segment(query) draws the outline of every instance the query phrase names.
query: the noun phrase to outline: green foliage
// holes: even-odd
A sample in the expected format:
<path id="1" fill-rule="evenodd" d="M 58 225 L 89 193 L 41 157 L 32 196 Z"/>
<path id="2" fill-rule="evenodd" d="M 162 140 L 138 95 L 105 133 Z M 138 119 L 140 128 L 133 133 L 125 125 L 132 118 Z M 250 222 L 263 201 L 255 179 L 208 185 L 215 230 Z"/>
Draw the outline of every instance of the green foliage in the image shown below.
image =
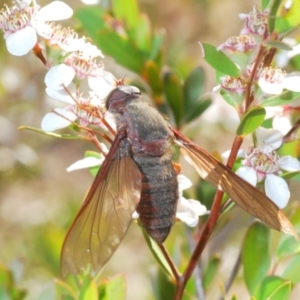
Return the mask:
<path id="1" fill-rule="evenodd" d="M 212 94 L 203 96 L 206 91 L 206 73 L 201 66 L 188 67 L 195 62 L 186 63 L 177 52 L 170 67 L 166 49 L 168 42 L 165 33 L 153 26 L 148 16 L 141 11 L 137 0 L 112 0 L 110 11 L 99 6 L 81 8 L 76 11 L 75 16 L 81 28 L 93 41 L 105 55 L 113 58 L 116 63 L 135 74 L 134 82 L 146 93 L 160 111 L 170 116 L 170 122 L 178 129 L 184 130 L 201 116 L 212 104 Z M 288 299 L 293 287 L 300 282 L 300 245 L 294 238 L 286 235 L 274 236 L 263 223 L 255 222 L 249 226 L 241 246 L 243 278 L 251 298 L 256 300 L 275 299 L 281 300 Z M 272 119 L 266 120 L 266 107 L 285 106 L 300 98 L 300 92 L 285 90 L 279 95 L 264 95 L 250 105 L 250 109 L 243 103 L 246 98 L 254 97 L 259 88 L 254 77 L 244 79 L 248 70 L 242 70 L 229 55 L 225 54 L 216 47 L 207 43 L 200 43 L 204 60 L 214 72 L 219 85 L 222 77 L 228 75 L 235 79 L 240 78 L 245 85 L 252 84 L 251 89 L 233 94 L 234 86 L 227 90 L 223 89 L 219 92 L 224 100 L 235 109 L 234 113 L 241 118 L 235 134 L 243 138 L 253 133 L 259 126 L 272 127 Z M 100 281 L 87 275 L 69 276 L 64 279 L 55 279 L 41 293 L 39 300 L 65 299 L 70 300 L 122 300 L 127 298 L 127 283 L 124 275 L 120 275 Z M 268 31 L 274 34 L 266 41 L 262 42 L 260 51 L 288 51 L 293 49 L 281 39 L 299 25 L 300 1 L 293 1 L 288 9 L 284 7 L 285 1 L 261 0 L 262 8 L 269 8 Z M 43 227 L 36 236 L 36 243 L 40 252 L 39 259 L 48 268 L 46 276 L 58 277 L 60 250 L 69 217 L 67 212 L 61 219 L 52 221 L 51 227 Z M 216 288 L 215 282 L 222 264 L 226 264 L 218 245 L 211 244 L 212 251 L 207 251 L 207 260 L 202 271 L 202 262 L 197 265 L 195 274 L 188 282 L 182 299 L 197 299 L 200 292 L 209 293 Z M 169 257 L 180 272 L 184 272 L 189 262 L 208 217 L 202 216 L 199 227 L 193 230 L 188 230 L 182 225 L 174 225 L 175 237 L 171 234 L 165 244 Z M 153 294 L 156 299 L 172 299 L 176 288 L 176 273 L 160 247 L 142 229 L 149 249 L 159 268 L 151 274 Z M 19 288 L 14 271 L 1 264 L 0 269 L 0 299 L 20 300 L 25 298 L 27 291 Z M 221 232 L 225 240 L 229 239 L 228 228 L 232 218 L 232 205 L 223 210 L 222 206 L 217 213 L 222 216 L 214 230 L 213 241 L 217 240 Z M 212 205 L 216 189 L 205 182 L 197 180 L 193 193 L 210 209 Z M 26 126 L 19 127 L 48 136 L 70 140 L 85 139 L 76 123 L 71 125 L 72 134 L 45 132 L 37 128 Z M 280 154 L 299 156 L 299 140 L 291 143 L 285 143 L 280 150 Z M 294 204 L 292 222 L 298 232 L 300 232 L 300 211 L 299 204 Z M 296 55 L 289 63 L 288 68 L 300 71 L 300 55 Z M 216 138 L 215 129 L 205 128 L 215 151 Z M 274 52 L 265 52 L 258 60 L 258 65 L 266 63 L 265 57 L 273 58 Z M 294 178 L 299 175 L 299 171 L 285 173 L 280 175 L 284 179 Z M 86 150 L 85 157 L 103 158 L 98 153 Z M 100 168 L 91 166 L 90 171 L 94 177 Z M 125 80 L 130 82 L 134 80 L 125 71 Z M 241 164 L 241 160 L 236 159 L 233 171 Z M 220 138 L 222 145 L 227 141 L 227 134 Z M 223 124 L 218 124 L 222 133 L 227 130 Z M 131 250 L 132 255 L 139 254 L 139 248 Z M 224 197 L 222 204 L 228 204 L 229 199 Z M 68 205 L 62 200 L 60 206 Z M 238 296 L 232 296 L 232 300 L 238 299 Z M 184 64 L 185 72 L 180 72 Z M 213 167 L 209 166 L 212 172 L 216 171 Z M 143 273 L 151 273 L 146 268 Z"/>
<path id="2" fill-rule="evenodd" d="M 266 113 L 265 109 L 262 107 L 255 107 L 247 112 L 244 116 L 239 125 L 237 129 L 236 134 L 241 136 L 245 136 L 253 132 L 263 123 Z"/>
<path id="3" fill-rule="evenodd" d="M 116 299 L 125 300 L 126 298 L 126 280 L 124 275 L 118 275 L 113 278 L 103 281 L 99 286 L 98 290 L 99 294 L 98 298 L 94 298 L 96 299 L 107 300 L 112 300 Z M 86 299 L 90 299 L 92 298 L 88 298 Z"/>
<path id="4" fill-rule="evenodd" d="M 205 43 L 200 44 L 200 45 L 203 49 L 203 56 L 206 62 L 215 69 L 215 70 L 227 75 L 234 77 L 239 77 L 239 70 L 235 63 L 228 58 L 223 52 L 219 51 L 212 45 Z"/>
<path id="5" fill-rule="evenodd" d="M 149 248 L 152 253 L 152 254 L 156 260 L 165 272 L 171 277 L 173 277 L 173 274 L 169 264 L 168 263 L 166 259 L 158 245 L 152 240 L 146 232 L 144 228 L 142 228 L 142 231 Z"/>
<path id="6" fill-rule="evenodd" d="M 253 294 L 256 290 L 258 286 L 267 274 L 270 267 L 269 241 L 270 237 L 270 229 L 261 223 L 255 222 L 249 228 L 247 232 L 243 243 L 242 250 L 242 259 L 244 270 L 244 274 L 245 282 L 250 293 Z"/>
<path id="7" fill-rule="evenodd" d="M 27 293 L 25 289 L 22 289 L 17 286 L 15 278 L 13 272 L 4 266 L 0 264 L 0 299 L 7 300 L 20 300 L 25 299 Z"/>
<path id="8" fill-rule="evenodd" d="M 212 256 L 208 262 L 203 277 L 203 287 L 206 291 L 214 278 L 215 278 L 216 274 L 221 262 L 220 257 L 216 256 Z"/>
<path id="9" fill-rule="evenodd" d="M 255 294 L 255 299 L 260 300 L 270 299 L 279 300 L 288 300 L 291 290 L 291 283 L 280 278 L 276 276 L 267 276 L 263 281 Z"/>
<path id="10" fill-rule="evenodd" d="M 282 93 L 283 94 L 273 96 L 262 100 L 260 104 L 263 106 L 280 106 L 288 104 L 294 101 L 300 97 L 300 93 L 287 90 Z"/>
<path id="11" fill-rule="evenodd" d="M 126 9 L 117 1 L 113 1 L 112 13 L 105 12 L 102 8 L 96 7 L 82 8 L 76 12 L 76 16 L 89 36 L 91 36 L 99 48 L 106 54 L 114 58 L 118 63 L 132 71 L 139 74 L 151 88 L 153 98 L 159 109 L 165 100 L 172 112 L 177 129 L 178 128 L 190 122 L 201 115 L 211 104 L 211 99 L 200 99 L 204 89 L 205 76 L 202 68 L 198 67 L 190 72 L 185 80 L 179 77 L 174 71 L 170 71 L 163 74 L 162 69 L 165 63 L 162 59 L 164 40 L 162 34 L 153 30 L 147 16 L 139 13 L 136 1 L 130 1 L 126 2 Z M 224 66 L 230 74 L 234 72 L 235 65 L 228 60 Z M 224 56 L 221 52 L 217 52 L 219 56 Z M 119 25 L 116 29 L 115 24 Z"/>

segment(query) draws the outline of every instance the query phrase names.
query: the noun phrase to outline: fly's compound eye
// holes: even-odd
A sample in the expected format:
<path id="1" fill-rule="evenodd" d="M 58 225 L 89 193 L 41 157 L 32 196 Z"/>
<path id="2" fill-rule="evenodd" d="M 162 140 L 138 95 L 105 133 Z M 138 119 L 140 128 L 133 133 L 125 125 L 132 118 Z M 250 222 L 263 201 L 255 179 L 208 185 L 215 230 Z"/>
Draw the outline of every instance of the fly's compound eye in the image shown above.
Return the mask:
<path id="1" fill-rule="evenodd" d="M 141 94 L 138 88 L 131 86 L 119 86 L 109 93 L 106 100 L 106 109 L 112 112 L 116 112 L 121 108 L 125 106 L 127 102 L 135 99 L 139 98 Z"/>

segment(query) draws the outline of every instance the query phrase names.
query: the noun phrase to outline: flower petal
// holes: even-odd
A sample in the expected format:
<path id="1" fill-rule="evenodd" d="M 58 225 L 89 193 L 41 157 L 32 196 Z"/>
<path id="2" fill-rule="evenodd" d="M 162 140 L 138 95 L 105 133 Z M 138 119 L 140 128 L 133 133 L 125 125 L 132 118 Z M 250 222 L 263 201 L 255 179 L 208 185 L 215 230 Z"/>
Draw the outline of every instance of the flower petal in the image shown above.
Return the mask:
<path id="1" fill-rule="evenodd" d="M 273 129 L 267 129 L 262 127 L 258 127 L 256 131 L 257 137 L 257 141 L 259 146 L 267 145 L 272 146 L 273 150 L 278 148 L 282 145 L 283 135 L 279 130 Z"/>
<path id="2" fill-rule="evenodd" d="M 277 162 L 278 165 L 280 169 L 291 172 L 295 171 L 299 171 L 300 169 L 300 164 L 299 160 L 291 156 L 282 156 Z"/>
<path id="3" fill-rule="evenodd" d="M 241 166 L 241 167 L 237 169 L 236 174 L 252 185 L 255 186 L 256 186 L 258 178 L 257 179 L 257 174 L 255 170 L 255 169 L 252 168 L 247 166 Z"/>
<path id="4" fill-rule="evenodd" d="M 227 162 L 228 159 L 230 155 L 231 151 L 232 150 L 228 150 L 224 152 L 221 155 L 222 160 L 223 162 Z M 241 158 L 245 158 L 245 150 L 243 149 L 239 149 L 237 155 L 237 157 Z"/>
<path id="5" fill-rule="evenodd" d="M 76 98 L 76 89 L 74 84 L 72 82 L 68 87 L 68 93 L 65 89 L 61 90 L 54 90 L 50 88 L 46 88 L 46 92 L 48 96 L 55 100 L 57 100 L 64 103 L 71 104 L 75 104 L 74 98 L 75 100 Z M 73 99 L 70 95 L 70 93 L 73 97 Z"/>
<path id="6" fill-rule="evenodd" d="M 300 76 L 290 74 L 289 76 L 288 74 L 284 80 L 284 88 L 295 92 L 300 92 Z"/>
<path id="7" fill-rule="evenodd" d="M 207 214 L 208 212 L 205 206 L 200 203 L 199 201 L 191 199 L 188 200 L 183 197 L 181 197 L 178 201 L 176 215 L 177 218 L 184 222 L 189 226 L 191 227 L 195 227 L 198 223 L 199 219 L 199 216 L 202 215 Z"/>
<path id="8" fill-rule="evenodd" d="M 287 134 L 292 127 L 292 123 L 289 117 L 289 116 L 283 114 L 279 114 L 281 115 L 274 116 L 272 124 L 273 128 L 279 130 L 283 135 Z"/>
<path id="9" fill-rule="evenodd" d="M 17 56 L 21 56 L 26 55 L 29 51 L 33 49 L 33 48 L 37 42 L 37 37 L 36 32 L 32 27 L 28 26 L 26 26 L 26 27 L 11 34 L 6 38 L 6 42 L 7 50 L 13 55 Z"/>
<path id="10" fill-rule="evenodd" d="M 104 70 L 101 75 L 97 77 L 88 77 L 88 82 L 89 86 L 95 93 L 98 97 L 102 99 L 105 98 L 112 89 L 116 87 L 115 86 L 116 81 L 112 74 L 108 72 L 104 72 Z"/>
<path id="11" fill-rule="evenodd" d="M 179 189 L 180 191 L 190 188 L 192 185 L 192 181 L 191 183 L 190 179 L 185 176 L 181 174 L 180 173 L 177 177 L 177 180 L 179 185 Z"/>
<path id="12" fill-rule="evenodd" d="M 88 157 L 87 157 L 74 163 L 70 166 L 67 169 L 68 173 L 69 172 L 76 170 L 82 169 L 99 166 L 101 165 L 104 159 L 105 158 L 100 159 L 95 157 L 90 157 L 92 156 Z"/>
<path id="13" fill-rule="evenodd" d="M 55 90 L 63 90 L 65 85 L 67 88 L 75 76 L 75 70 L 72 68 L 64 64 L 60 64 L 51 68 L 47 73 L 44 80 L 47 87 L 52 89 Z"/>
<path id="14" fill-rule="evenodd" d="M 70 18 L 73 14 L 73 12 L 72 8 L 68 6 L 68 5 L 61 1 L 54 1 L 40 9 L 37 14 L 36 18 L 39 19 L 46 21 L 55 21 L 62 20 Z"/>
<path id="15" fill-rule="evenodd" d="M 284 87 L 283 83 L 275 83 L 266 81 L 264 78 L 259 78 L 258 83 L 258 84 L 263 92 L 267 94 L 276 95 L 278 95 L 282 93 Z"/>
<path id="16" fill-rule="evenodd" d="M 265 190 L 266 194 L 280 209 L 284 208 L 287 204 L 290 197 L 290 192 L 287 184 L 285 180 L 280 177 L 273 174 L 268 174 L 267 176 L 266 174 L 265 186 Z"/>
<path id="17" fill-rule="evenodd" d="M 59 114 L 57 114 L 53 112 L 46 114 L 41 123 L 41 127 L 43 131 L 50 132 L 55 131 L 55 130 L 67 127 L 71 124 L 71 121 L 77 120 L 77 116 L 73 113 L 60 108 L 56 108 L 55 111 Z M 63 115 L 65 117 L 63 117 L 59 115 Z"/>

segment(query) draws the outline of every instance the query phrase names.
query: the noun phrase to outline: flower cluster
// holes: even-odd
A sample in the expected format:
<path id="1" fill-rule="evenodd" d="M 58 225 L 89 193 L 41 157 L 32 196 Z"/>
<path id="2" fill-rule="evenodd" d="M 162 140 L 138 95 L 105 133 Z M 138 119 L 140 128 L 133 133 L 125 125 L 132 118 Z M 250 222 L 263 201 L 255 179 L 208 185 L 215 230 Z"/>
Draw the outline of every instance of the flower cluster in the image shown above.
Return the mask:
<path id="1" fill-rule="evenodd" d="M 72 122 L 76 121 L 83 126 L 90 124 L 101 126 L 101 121 L 89 113 L 84 108 L 90 106 L 99 109 L 103 107 L 104 99 L 111 90 L 116 84 L 116 80 L 112 74 L 105 71 L 102 62 L 98 60 L 104 57 L 101 51 L 84 37 L 79 37 L 71 28 L 65 28 L 50 21 L 62 20 L 71 17 L 73 12 L 71 8 L 61 1 L 55 1 L 46 6 L 41 9 L 33 0 L 16 0 L 11 8 L 7 6 L 0 12 L 0 28 L 4 31 L 4 35 L 8 51 L 12 54 L 20 56 L 27 54 L 31 49 L 44 49 L 43 54 L 44 63 L 49 70 L 45 77 L 46 93 L 52 98 L 68 105 L 64 108 L 60 108 L 54 109 L 54 112 L 47 114 L 42 121 L 41 126 L 44 131 L 52 131 L 69 126 Z M 87 96 L 81 88 L 85 86 L 85 80 L 90 88 Z M 42 37 L 42 41 L 38 41 L 38 36 Z"/>
<path id="2" fill-rule="evenodd" d="M 222 95 L 227 98 L 227 102 L 234 106 L 240 115 L 244 115 L 251 107 L 263 105 L 264 101 L 275 95 L 280 95 L 286 91 L 300 92 L 300 75 L 296 73 L 287 74 L 284 70 L 272 66 L 271 62 L 275 52 L 270 45 L 272 41 L 276 41 L 277 36 L 271 33 L 268 27 L 269 13 L 268 9 L 262 11 L 256 7 L 248 14 L 243 14 L 239 16 L 244 22 L 244 26 L 239 36 L 231 37 L 217 48 L 231 59 L 239 69 L 239 77 L 226 76 L 220 75 L 220 85 L 216 90 L 222 90 Z M 282 177 L 286 172 L 296 172 L 300 171 L 300 164 L 298 160 L 290 156 L 280 157 L 276 150 L 282 145 L 284 136 L 292 127 L 290 117 L 292 112 L 297 111 L 299 104 L 299 100 L 287 104 L 278 102 L 279 106 L 269 107 L 264 107 L 267 113 L 266 118 L 273 118 L 273 129 L 258 128 L 255 134 L 256 138 L 255 146 L 242 153 L 243 160 L 242 165 L 237 171 L 237 174 L 255 186 L 258 184 L 264 184 L 264 189 L 267 196 L 276 203 L 278 207 L 282 208 L 286 206 L 290 197 L 290 192 L 287 183 Z"/>
<path id="3" fill-rule="evenodd" d="M 228 76 L 220 78 L 221 84 L 221 88 L 226 91 L 236 105 L 239 106 L 246 95 L 246 87 L 250 85 L 256 89 L 250 91 L 256 96 L 252 103 L 258 105 L 261 100 L 271 95 L 279 95 L 286 89 L 297 92 L 300 92 L 300 78 L 299 74 L 287 74 L 279 68 L 274 68 L 261 62 L 268 49 L 267 42 L 272 41 L 272 36 L 268 31 L 268 22 L 269 10 L 262 11 L 255 7 L 251 13 L 239 15 L 245 22 L 244 28 L 241 31 L 241 35 L 229 38 L 226 42 L 220 45 L 218 49 L 226 54 L 240 69 L 240 77 L 236 78 Z"/>
<path id="4" fill-rule="evenodd" d="M 4 32 L 7 48 L 10 53 L 17 56 L 24 56 L 32 50 L 43 62 L 48 69 L 45 79 L 46 92 L 49 97 L 65 104 L 63 108 L 56 108 L 51 112 L 46 114 L 41 123 L 42 131 L 49 132 L 70 126 L 73 122 L 82 127 L 95 126 L 107 129 L 107 124 L 114 129 L 114 122 L 109 115 L 103 115 L 104 101 L 108 93 L 119 83 L 112 74 L 104 70 L 104 66 L 101 60 L 104 56 L 100 50 L 85 37 L 80 37 L 70 28 L 66 28 L 52 22 L 70 18 L 73 13 L 72 9 L 62 1 L 55 1 L 42 8 L 36 4 L 35 0 L 16 0 L 11 7 L 5 6 L 0 13 L 0 27 Z M 199 201 L 193 200 L 187 200 L 181 196 L 178 203 L 178 218 L 193 227 L 197 225 L 199 216 L 207 213 L 205 206 L 201 205 Z M 68 171 L 98 166 L 102 164 L 104 158 L 86 157 L 85 159 L 78 161 L 68 168 Z M 191 183 L 187 178 L 183 179 L 179 175 L 181 195 L 183 189 L 190 187 Z M 107 153 L 104 144 L 98 143 L 103 153 Z"/>
<path id="5" fill-rule="evenodd" d="M 236 173 L 246 181 L 255 186 L 260 183 L 264 183 L 264 189 L 267 196 L 280 208 L 284 208 L 288 203 L 290 196 L 289 188 L 286 182 L 282 177 L 285 173 L 292 172 L 300 172 L 300 162 L 295 158 L 291 156 L 281 156 L 277 153 L 277 149 L 281 147 L 283 143 L 283 134 L 279 131 L 275 129 L 266 129 L 261 127 L 256 130 L 257 145 L 255 147 L 251 147 L 246 151 L 240 150 L 238 156 L 243 158 L 242 165 L 237 169 Z M 228 157 L 229 152 L 228 151 L 222 154 L 223 160 Z"/>

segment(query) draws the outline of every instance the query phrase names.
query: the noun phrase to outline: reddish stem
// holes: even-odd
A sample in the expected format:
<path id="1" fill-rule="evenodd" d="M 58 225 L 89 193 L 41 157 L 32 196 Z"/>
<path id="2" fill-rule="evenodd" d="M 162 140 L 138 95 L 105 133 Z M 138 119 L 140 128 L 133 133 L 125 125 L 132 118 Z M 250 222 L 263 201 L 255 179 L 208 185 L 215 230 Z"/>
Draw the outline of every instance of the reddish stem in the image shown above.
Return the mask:
<path id="1" fill-rule="evenodd" d="M 182 298 L 185 287 L 195 268 L 203 251 L 212 232 L 215 225 L 216 225 L 219 215 L 219 211 L 223 195 L 223 191 L 218 190 L 215 197 L 211 210 L 209 217 L 206 224 L 201 233 L 200 238 L 194 251 L 192 255 L 188 265 L 184 273 L 179 279 L 176 289 L 175 293 L 174 300 L 181 300 Z"/>
<path id="2" fill-rule="evenodd" d="M 163 253 L 163 254 L 167 261 L 171 269 L 176 282 L 176 284 L 179 280 L 181 276 L 181 275 L 173 261 L 164 245 L 162 244 L 158 244 L 159 247 Z"/>

